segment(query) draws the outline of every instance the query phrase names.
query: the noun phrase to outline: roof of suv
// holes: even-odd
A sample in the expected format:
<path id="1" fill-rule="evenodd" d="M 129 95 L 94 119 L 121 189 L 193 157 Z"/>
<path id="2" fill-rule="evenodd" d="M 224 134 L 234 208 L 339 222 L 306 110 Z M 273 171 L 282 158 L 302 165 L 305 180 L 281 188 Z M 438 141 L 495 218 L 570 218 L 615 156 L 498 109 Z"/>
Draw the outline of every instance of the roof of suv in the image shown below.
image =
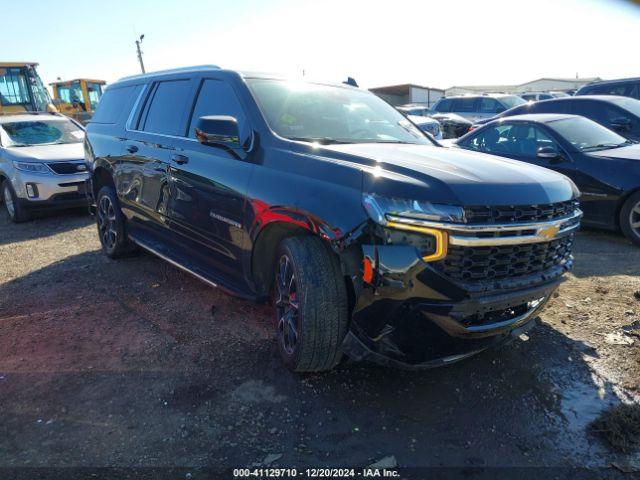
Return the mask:
<path id="1" fill-rule="evenodd" d="M 146 81 L 161 77 L 189 73 L 216 72 L 226 75 L 238 75 L 244 78 L 275 79 L 285 80 L 291 78 L 287 76 L 275 73 L 270 73 L 224 69 L 215 65 L 201 65 L 197 66 L 184 67 L 128 76 L 122 78 L 110 85 L 112 87 L 117 84 L 133 83 L 137 83 L 141 80 Z M 359 88 L 343 83 L 330 82 L 308 78 L 299 80 L 306 83 L 314 83 L 350 89 Z"/>
<path id="2" fill-rule="evenodd" d="M 497 121 L 525 121 L 532 122 L 547 123 L 559 120 L 574 118 L 578 118 L 578 115 L 564 114 L 543 114 L 525 114 L 499 118 Z"/>
<path id="3" fill-rule="evenodd" d="M 632 82 L 636 82 L 640 81 L 640 77 L 632 77 L 628 78 L 609 80 L 605 80 L 593 82 L 582 86 L 579 90 L 585 89 L 585 90 L 591 87 L 605 85 L 610 85 L 622 83 Z"/>

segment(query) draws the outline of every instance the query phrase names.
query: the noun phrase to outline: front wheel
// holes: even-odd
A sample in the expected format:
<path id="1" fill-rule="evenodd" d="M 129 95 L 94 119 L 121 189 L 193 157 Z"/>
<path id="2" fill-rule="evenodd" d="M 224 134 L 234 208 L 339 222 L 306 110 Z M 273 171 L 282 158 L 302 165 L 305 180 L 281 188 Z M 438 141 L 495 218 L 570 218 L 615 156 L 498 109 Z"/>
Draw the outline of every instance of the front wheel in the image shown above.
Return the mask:
<path id="1" fill-rule="evenodd" d="M 640 246 L 640 192 L 637 192 L 628 198 L 620 212 L 620 223 L 621 229 L 626 237 L 637 246 Z"/>
<path id="2" fill-rule="evenodd" d="M 5 204 L 5 208 L 11 220 L 15 223 L 21 223 L 30 220 L 31 217 L 28 211 L 20 204 L 9 180 L 4 180 L 0 186 L 2 195 L 2 200 Z"/>
<path id="3" fill-rule="evenodd" d="M 99 237 L 103 250 L 108 257 L 115 259 L 128 255 L 135 251 L 135 245 L 127 236 L 124 216 L 121 211 L 115 190 L 109 186 L 105 186 L 98 191 L 97 199 L 96 218 Z"/>
<path id="4" fill-rule="evenodd" d="M 276 250 L 274 300 L 276 318 L 278 349 L 285 364 L 289 369 L 299 372 L 309 372 L 329 370 L 339 363 L 341 356 L 341 345 L 348 329 L 348 312 L 346 287 L 337 258 L 319 237 L 307 236 L 285 238 Z"/>

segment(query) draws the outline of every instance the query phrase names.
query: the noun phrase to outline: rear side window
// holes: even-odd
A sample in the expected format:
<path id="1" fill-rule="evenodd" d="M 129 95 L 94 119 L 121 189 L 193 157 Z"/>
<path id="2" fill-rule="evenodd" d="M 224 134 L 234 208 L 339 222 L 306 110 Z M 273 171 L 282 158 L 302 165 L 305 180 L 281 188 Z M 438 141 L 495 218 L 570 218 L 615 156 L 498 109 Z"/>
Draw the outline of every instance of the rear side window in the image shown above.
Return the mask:
<path id="1" fill-rule="evenodd" d="M 472 97 L 464 97 L 462 98 L 458 98 L 453 100 L 452 111 L 455 112 L 474 112 L 476 108 L 476 98 Z"/>
<path id="2" fill-rule="evenodd" d="M 98 105 L 97 109 L 91 119 L 91 123 L 97 123 L 112 124 L 119 123 L 122 119 L 129 111 L 134 100 L 142 88 L 142 85 L 134 85 L 136 86 L 119 87 L 111 87 L 107 89 Z"/>
<path id="3" fill-rule="evenodd" d="M 583 101 L 581 102 L 575 102 L 571 113 L 584 116 L 596 122 L 606 126 L 610 125 L 614 119 L 622 117 L 628 117 L 622 110 L 606 102 L 588 101 Z"/>
<path id="4" fill-rule="evenodd" d="M 434 106 L 434 110 L 440 112 L 449 112 L 451 111 L 452 99 L 442 99 Z"/>
<path id="5" fill-rule="evenodd" d="M 185 79 L 183 80 L 163 81 L 158 84 L 151 100 L 142 130 L 146 132 L 177 136 L 182 136 L 184 133 L 184 117 L 185 107 L 189 99 L 190 88 L 191 84 L 190 80 Z"/>
<path id="6" fill-rule="evenodd" d="M 566 101 L 558 101 L 548 100 L 546 101 L 538 102 L 531 105 L 528 113 L 570 113 L 570 102 Z"/>
<path id="7" fill-rule="evenodd" d="M 228 84 L 222 81 L 210 79 L 205 79 L 202 83 L 191 119 L 188 133 L 188 137 L 195 138 L 195 127 L 199 118 L 203 116 L 214 115 L 225 115 L 235 117 L 238 122 L 241 140 L 246 139 L 249 131 L 245 114 L 233 88 Z"/>

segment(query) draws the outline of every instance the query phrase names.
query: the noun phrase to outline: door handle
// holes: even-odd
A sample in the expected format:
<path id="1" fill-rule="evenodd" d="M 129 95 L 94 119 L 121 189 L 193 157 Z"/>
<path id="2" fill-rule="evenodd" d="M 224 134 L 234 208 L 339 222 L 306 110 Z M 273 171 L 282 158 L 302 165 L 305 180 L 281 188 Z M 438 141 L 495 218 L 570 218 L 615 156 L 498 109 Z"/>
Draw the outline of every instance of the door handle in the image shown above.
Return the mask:
<path id="1" fill-rule="evenodd" d="M 138 151 L 138 147 L 134 145 L 130 145 L 126 148 L 127 152 L 128 152 L 132 154 L 137 152 Z"/>
<path id="2" fill-rule="evenodd" d="M 187 156 L 180 154 L 172 154 L 170 159 L 179 165 L 182 165 L 188 163 L 189 159 Z"/>

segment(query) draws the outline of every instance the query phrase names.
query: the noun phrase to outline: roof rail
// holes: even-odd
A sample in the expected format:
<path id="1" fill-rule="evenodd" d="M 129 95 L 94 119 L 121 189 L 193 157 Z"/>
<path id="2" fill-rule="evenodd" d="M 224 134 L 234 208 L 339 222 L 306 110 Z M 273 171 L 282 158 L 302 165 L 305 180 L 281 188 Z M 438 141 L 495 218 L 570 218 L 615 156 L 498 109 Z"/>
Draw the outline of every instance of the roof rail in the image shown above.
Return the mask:
<path id="1" fill-rule="evenodd" d="M 171 69 L 163 70 L 141 74 L 132 75 L 123 77 L 118 80 L 119 81 L 134 79 L 145 78 L 160 75 L 178 73 L 185 72 L 189 72 L 206 71 L 212 69 L 222 69 L 219 66 L 211 64 L 212 65 L 203 65 L 187 67 L 182 67 Z"/>

